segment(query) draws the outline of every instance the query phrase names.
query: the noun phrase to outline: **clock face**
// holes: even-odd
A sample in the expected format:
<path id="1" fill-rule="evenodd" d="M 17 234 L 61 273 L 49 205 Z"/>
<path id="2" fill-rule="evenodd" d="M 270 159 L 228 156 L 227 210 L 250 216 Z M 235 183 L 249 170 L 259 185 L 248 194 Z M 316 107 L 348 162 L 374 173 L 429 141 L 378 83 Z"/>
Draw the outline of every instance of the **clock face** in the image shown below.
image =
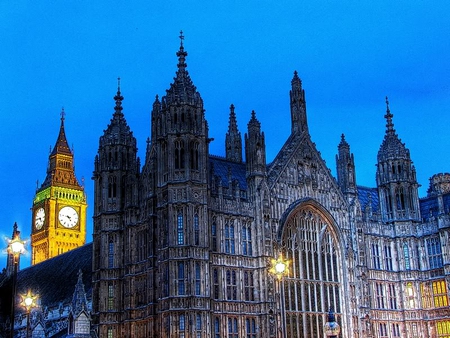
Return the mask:
<path id="1" fill-rule="evenodd" d="M 38 231 L 39 230 L 43 227 L 45 219 L 45 210 L 42 208 L 38 208 L 35 214 L 34 224 L 35 222 L 35 227 Z"/>
<path id="2" fill-rule="evenodd" d="M 64 227 L 68 228 L 72 228 L 77 225 L 78 221 L 78 214 L 74 208 L 67 206 L 66 206 L 61 209 L 60 209 L 58 217 L 59 221 Z"/>

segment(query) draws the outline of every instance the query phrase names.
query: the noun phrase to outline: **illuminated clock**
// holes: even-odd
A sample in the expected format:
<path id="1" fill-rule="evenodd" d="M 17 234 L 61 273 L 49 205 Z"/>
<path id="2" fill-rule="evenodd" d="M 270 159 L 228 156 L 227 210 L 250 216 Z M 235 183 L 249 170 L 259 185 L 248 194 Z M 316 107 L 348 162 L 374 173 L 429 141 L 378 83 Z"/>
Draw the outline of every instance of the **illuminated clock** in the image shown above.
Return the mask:
<path id="1" fill-rule="evenodd" d="M 68 228 L 72 228 L 77 225 L 79 217 L 77 211 L 73 208 L 69 206 L 66 206 L 60 209 L 58 217 L 59 221 L 64 227 Z"/>
<path id="2" fill-rule="evenodd" d="M 36 230 L 40 230 L 43 227 L 45 219 L 45 210 L 42 208 L 38 208 L 35 214 L 35 222 L 34 220 Z"/>

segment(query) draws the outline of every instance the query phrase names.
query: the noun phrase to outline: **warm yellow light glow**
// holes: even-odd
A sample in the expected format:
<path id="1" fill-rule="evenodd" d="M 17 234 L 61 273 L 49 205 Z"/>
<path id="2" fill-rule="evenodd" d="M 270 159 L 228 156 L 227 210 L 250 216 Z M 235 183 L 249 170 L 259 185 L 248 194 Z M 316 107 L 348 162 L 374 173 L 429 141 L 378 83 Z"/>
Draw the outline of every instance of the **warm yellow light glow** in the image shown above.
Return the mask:
<path id="1" fill-rule="evenodd" d="M 282 255 L 280 255 L 278 259 L 272 259 L 270 272 L 275 275 L 279 279 L 288 274 L 289 270 L 288 269 L 289 262 L 284 260 L 283 259 Z"/>
<path id="2" fill-rule="evenodd" d="M 19 236 L 16 236 L 14 239 L 10 240 L 9 245 L 9 249 L 12 254 L 16 256 L 25 252 L 25 242 L 20 240 Z"/>
<path id="3" fill-rule="evenodd" d="M 36 306 L 36 303 L 37 295 L 33 295 L 29 289 L 26 295 L 21 295 L 22 299 L 21 305 L 26 308 L 27 312 L 28 311 L 32 310 L 30 309 Z"/>

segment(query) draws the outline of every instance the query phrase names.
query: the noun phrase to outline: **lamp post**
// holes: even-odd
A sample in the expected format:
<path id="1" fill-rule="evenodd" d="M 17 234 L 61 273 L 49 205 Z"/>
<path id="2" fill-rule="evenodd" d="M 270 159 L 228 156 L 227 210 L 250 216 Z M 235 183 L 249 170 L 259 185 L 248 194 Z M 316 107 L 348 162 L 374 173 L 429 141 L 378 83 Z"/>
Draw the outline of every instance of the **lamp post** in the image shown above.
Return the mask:
<path id="1" fill-rule="evenodd" d="M 29 289 L 26 295 L 22 295 L 22 301 L 21 306 L 25 307 L 27 316 L 26 333 L 26 338 L 29 338 L 30 324 L 30 313 L 32 308 L 36 306 L 36 300 L 37 296 L 32 294 L 30 290 Z"/>
<path id="2" fill-rule="evenodd" d="M 17 289 L 17 277 L 20 255 L 25 252 L 25 242 L 20 239 L 20 233 L 17 229 L 17 222 L 14 225 L 13 235 L 11 240 L 9 240 L 7 252 L 8 251 L 9 256 L 10 254 L 9 259 L 12 260 L 13 267 L 12 278 L 12 299 L 11 303 L 10 324 L 10 337 L 13 338 L 14 336 L 14 328 L 15 306 L 15 301 Z"/>
<path id="3" fill-rule="evenodd" d="M 340 327 L 338 323 L 336 322 L 334 313 L 330 307 L 330 309 L 328 315 L 328 322 L 325 323 L 324 328 L 325 333 L 327 338 L 338 338 L 340 331 Z"/>
<path id="4" fill-rule="evenodd" d="M 278 289 L 281 289 L 280 294 L 281 302 L 280 300 L 281 311 L 282 337 L 285 338 L 287 337 L 286 322 L 285 304 L 284 287 L 284 279 L 283 277 L 287 275 L 289 271 L 289 262 L 283 259 L 282 254 L 276 259 L 272 259 L 270 272 L 275 276 L 278 282 Z"/>

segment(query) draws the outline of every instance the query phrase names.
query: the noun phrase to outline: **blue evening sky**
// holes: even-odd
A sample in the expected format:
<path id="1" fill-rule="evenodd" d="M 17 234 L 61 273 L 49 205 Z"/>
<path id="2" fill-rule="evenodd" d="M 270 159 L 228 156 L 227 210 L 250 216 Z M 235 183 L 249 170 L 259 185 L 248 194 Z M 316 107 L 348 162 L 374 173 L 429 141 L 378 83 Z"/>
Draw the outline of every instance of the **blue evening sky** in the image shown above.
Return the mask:
<path id="1" fill-rule="evenodd" d="M 255 110 L 266 136 L 267 162 L 271 162 L 290 133 L 289 89 L 293 73 L 297 69 L 306 93 L 308 119 L 311 136 L 335 176 L 335 156 L 341 133 L 345 134 L 355 158 L 358 185 L 375 186 L 375 167 L 377 153 L 385 132 L 385 95 L 389 97 L 396 131 L 409 149 L 416 168 L 422 198 L 426 193 L 429 177 L 438 172 L 450 172 L 449 156 L 450 94 L 450 6 L 448 1 L 324 0 L 271 1 L 267 0 L 177 1 L 106 1 L 66 0 L 12 1 L 2 0 L 0 4 L 0 90 L 2 97 L 0 105 L 0 182 L 3 198 L 0 214 L 0 235 L 11 236 L 13 223 L 17 222 L 24 238 L 29 238 L 31 231 L 31 208 L 37 182 L 45 179 L 50 147 L 54 146 L 59 131 L 61 107 L 66 111 L 66 132 L 69 144 L 74 147 L 77 178 L 84 179 L 88 200 L 88 242 L 92 240 L 93 183 L 91 179 L 99 139 L 112 116 L 118 76 L 120 76 L 125 116 L 137 140 L 142 163 L 147 138 L 150 134 L 150 111 L 156 94 L 163 96 L 175 74 L 180 30 L 184 31 L 188 70 L 204 101 L 212 142 L 209 153 L 223 156 L 230 104 L 234 103 L 241 133 L 246 133 L 251 111 Z M 23 259 L 22 267 L 29 264 L 29 255 Z"/>

